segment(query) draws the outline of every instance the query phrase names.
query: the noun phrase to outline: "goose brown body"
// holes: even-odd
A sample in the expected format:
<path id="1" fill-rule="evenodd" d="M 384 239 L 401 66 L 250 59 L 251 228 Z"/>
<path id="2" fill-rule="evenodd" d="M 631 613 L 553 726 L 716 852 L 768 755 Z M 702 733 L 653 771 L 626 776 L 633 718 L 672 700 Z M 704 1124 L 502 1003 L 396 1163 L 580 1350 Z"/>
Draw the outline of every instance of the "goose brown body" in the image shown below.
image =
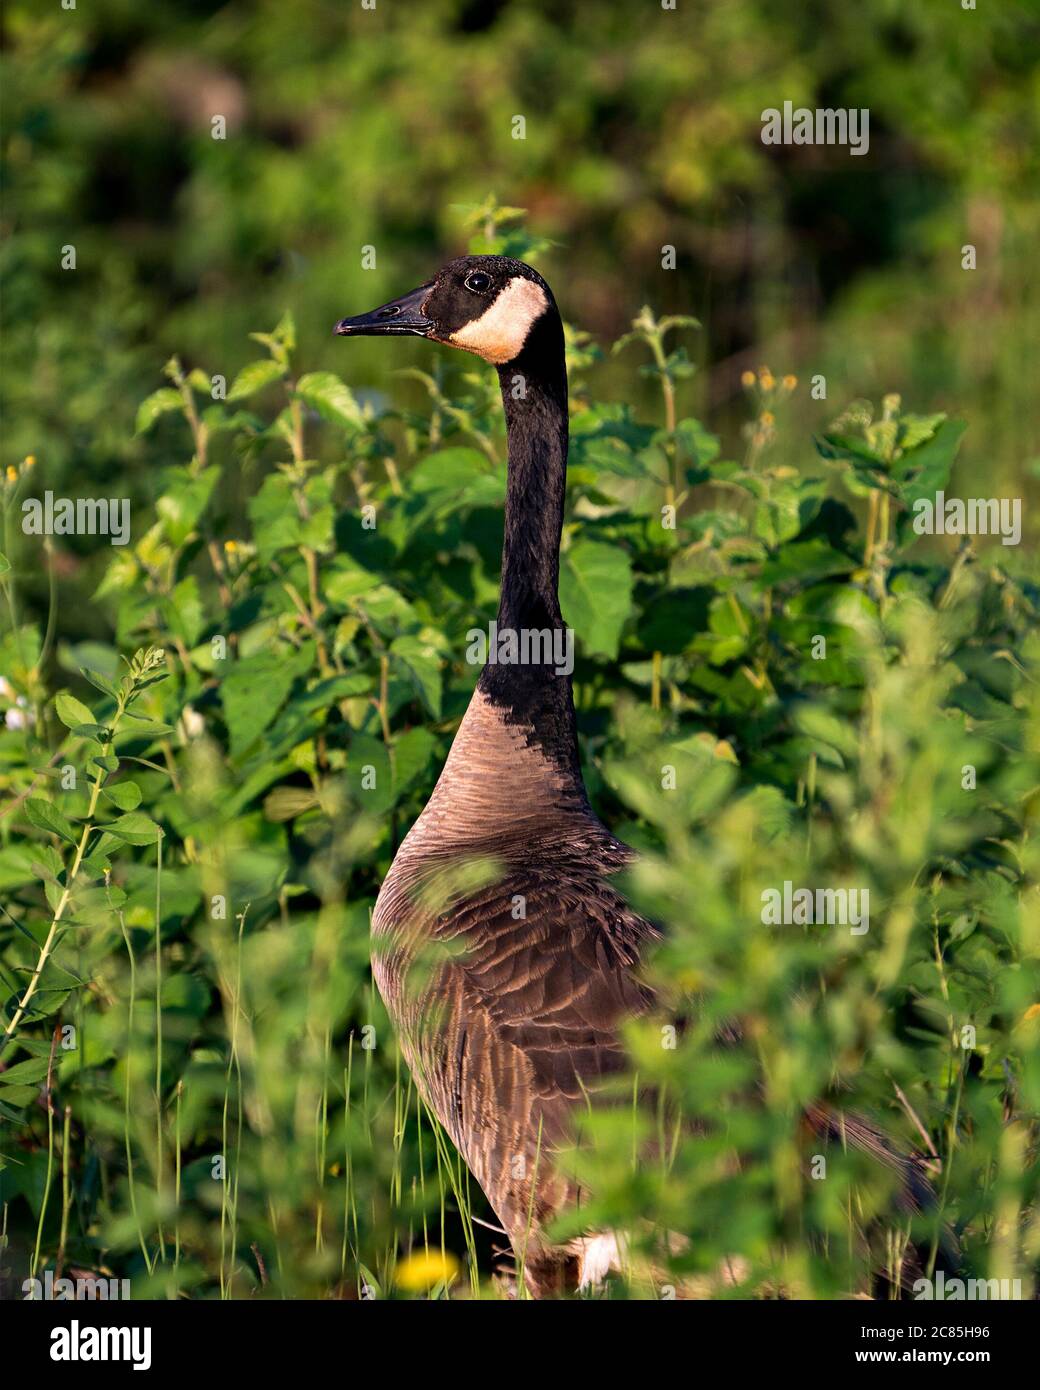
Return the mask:
<path id="1" fill-rule="evenodd" d="M 431 801 L 404 841 L 380 893 L 373 922 L 375 975 L 418 1085 L 490 1200 L 535 1293 L 556 1290 L 581 1276 L 569 1253 L 549 1245 L 543 1231 L 562 1206 L 581 1200 L 553 1165 L 553 1149 L 575 1136 L 575 1121 L 602 1078 L 624 1065 L 618 1026 L 647 1007 L 651 997 L 633 973 L 652 928 L 630 910 L 608 879 L 631 855 L 592 815 L 581 789 L 550 763 L 522 724 L 511 723 L 477 689 Z M 492 882 L 452 899 L 452 873 L 460 863 L 484 860 Z"/>

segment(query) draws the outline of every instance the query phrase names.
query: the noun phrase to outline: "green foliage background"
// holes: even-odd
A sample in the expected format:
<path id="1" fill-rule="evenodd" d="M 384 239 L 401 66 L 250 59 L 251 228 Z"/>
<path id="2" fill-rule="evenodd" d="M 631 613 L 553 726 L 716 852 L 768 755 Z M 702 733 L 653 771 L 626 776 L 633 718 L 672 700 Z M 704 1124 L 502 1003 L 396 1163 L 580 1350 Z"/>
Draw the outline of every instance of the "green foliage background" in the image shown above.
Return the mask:
<path id="1" fill-rule="evenodd" d="M 591 1217 L 652 1242 L 665 1230 L 691 1239 L 611 1292 L 645 1294 L 671 1278 L 717 1296 L 842 1295 L 865 1285 L 861 1235 L 891 1198 L 885 1175 L 832 1150 L 825 1183 L 809 1177 L 797 1114 L 827 1093 L 878 1116 L 925 1155 L 971 1271 L 1033 1283 L 1037 1256 L 1038 963 L 1035 498 L 1036 175 L 1035 12 L 1022 7 L 696 5 L 503 4 L 184 4 L 152 11 L 112 1 L 67 12 L 14 3 L 7 16 L 4 585 L 0 960 L 7 1043 L 0 1059 L 2 1262 L 16 1293 L 27 1270 L 104 1271 L 131 1278 L 136 1294 L 494 1294 L 488 1214 L 444 1138 L 419 1110 L 369 978 L 368 912 L 396 846 L 426 799 L 474 682 L 464 635 L 495 615 L 505 443 L 494 374 L 425 344 L 332 343 L 331 322 L 417 283 L 462 246 L 526 255 L 548 275 L 568 321 L 574 410 L 561 600 L 579 638 L 576 697 L 589 793 L 604 820 L 644 853 L 628 889 L 671 933 L 651 968 L 670 1016 L 692 1012 L 694 1023 L 673 1051 L 654 1022 L 631 1033 L 635 1069 L 709 1126 L 699 1137 L 662 1134 L 655 1165 L 632 1160 L 663 1120 L 632 1105 L 595 1117 L 576 1164 L 595 1193 Z M 913 500 L 941 489 L 1025 497 L 1023 547 L 919 540 L 908 523 Z M 871 107 L 871 154 L 761 146 L 759 112 L 785 101 Z M 761 891 L 785 881 L 870 887 L 870 934 L 762 927 Z M 22 535 L 21 501 L 44 492 L 132 499 L 132 545 Z M 719 1052 L 715 1031 L 742 1017 L 743 1040 Z M 723 1258 L 741 1271 L 736 1289 L 715 1282 Z M 897 1270 L 900 1239 L 890 1235 L 880 1262 Z M 212 115 L 227 116 L 228 140 L 210 139 Z M 937 1216 L 914 1232 L 928 1250 Z"/>

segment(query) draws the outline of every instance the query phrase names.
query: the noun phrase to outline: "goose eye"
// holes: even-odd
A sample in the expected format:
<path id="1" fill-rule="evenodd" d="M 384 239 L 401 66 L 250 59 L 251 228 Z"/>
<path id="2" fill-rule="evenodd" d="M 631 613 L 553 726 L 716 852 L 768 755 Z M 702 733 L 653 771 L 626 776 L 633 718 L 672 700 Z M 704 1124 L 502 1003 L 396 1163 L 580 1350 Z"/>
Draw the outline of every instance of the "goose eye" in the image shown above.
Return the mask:
<path id="1" fill-rule="evenodd" d="M 492 282 L 490 276 L 482 272 L 472 272 L 465 278 L 464 283 L 466 288 L 475 293 L 485 293 L 490 287 Z"/>

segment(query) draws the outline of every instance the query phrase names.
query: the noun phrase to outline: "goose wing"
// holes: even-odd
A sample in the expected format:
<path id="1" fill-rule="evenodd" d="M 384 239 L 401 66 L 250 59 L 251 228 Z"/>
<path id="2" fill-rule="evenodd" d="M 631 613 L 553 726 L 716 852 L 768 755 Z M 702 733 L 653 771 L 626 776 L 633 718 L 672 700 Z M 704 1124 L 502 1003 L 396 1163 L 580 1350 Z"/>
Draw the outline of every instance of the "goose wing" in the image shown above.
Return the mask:
<path id="1" fill-rule="evenodd" d="M 572 1193 L 552 1171 L 552 1148 L 573 1137 L 588 1098 L 600 1082 L 626 1064 L 620 1032 L 624 1019 L 646 1012 L 654 996 L 636 975 L 641 953 L 658 934 L 598 875 L 573 869 L 568 872 L 517 871 L 441 918 L 435 936 L 451 953 L 433 988 L 436 1043 L 420 1049 L 433 1104 L 510 1233 L 546 1221 Z"/>

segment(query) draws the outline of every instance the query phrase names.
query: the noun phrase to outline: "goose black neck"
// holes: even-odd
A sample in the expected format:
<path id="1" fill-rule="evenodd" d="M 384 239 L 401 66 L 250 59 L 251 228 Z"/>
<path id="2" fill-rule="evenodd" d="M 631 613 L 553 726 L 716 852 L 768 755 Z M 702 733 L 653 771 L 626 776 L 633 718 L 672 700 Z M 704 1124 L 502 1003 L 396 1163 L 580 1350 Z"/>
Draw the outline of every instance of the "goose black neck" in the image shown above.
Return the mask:
<path id="1" fill-rule="evenodd" d="M 541 629 L 562 627 L 558 596 L 559 552 L 563 521 L 568 440 L 567 385 L 562 327 L 558 315 L 551 310 L 536 323 L 520 356 L 498 369 L 507 425 L 508 473 L 499 622 L 500 627 Z"/>
<path id="2" fill-rule="evenodd" d="M 498 368 L 507 426 L 508 472 L 498 632 L 512 631 L 519 641 L 536 633 L 551 635 L 554 650 L 561 651 L 567 639 L 558 598 L 559 552 L 564 510 L 568 437 L 567 385 L 562 324 L 554 308 L 536 322 L 519 357 Z M 554 661 L 507 663 L 490 661 L 481 674 L 480 690 L 512 720 L 529 727 L 547 755 L 581 786 L 571 680 Z"/>

